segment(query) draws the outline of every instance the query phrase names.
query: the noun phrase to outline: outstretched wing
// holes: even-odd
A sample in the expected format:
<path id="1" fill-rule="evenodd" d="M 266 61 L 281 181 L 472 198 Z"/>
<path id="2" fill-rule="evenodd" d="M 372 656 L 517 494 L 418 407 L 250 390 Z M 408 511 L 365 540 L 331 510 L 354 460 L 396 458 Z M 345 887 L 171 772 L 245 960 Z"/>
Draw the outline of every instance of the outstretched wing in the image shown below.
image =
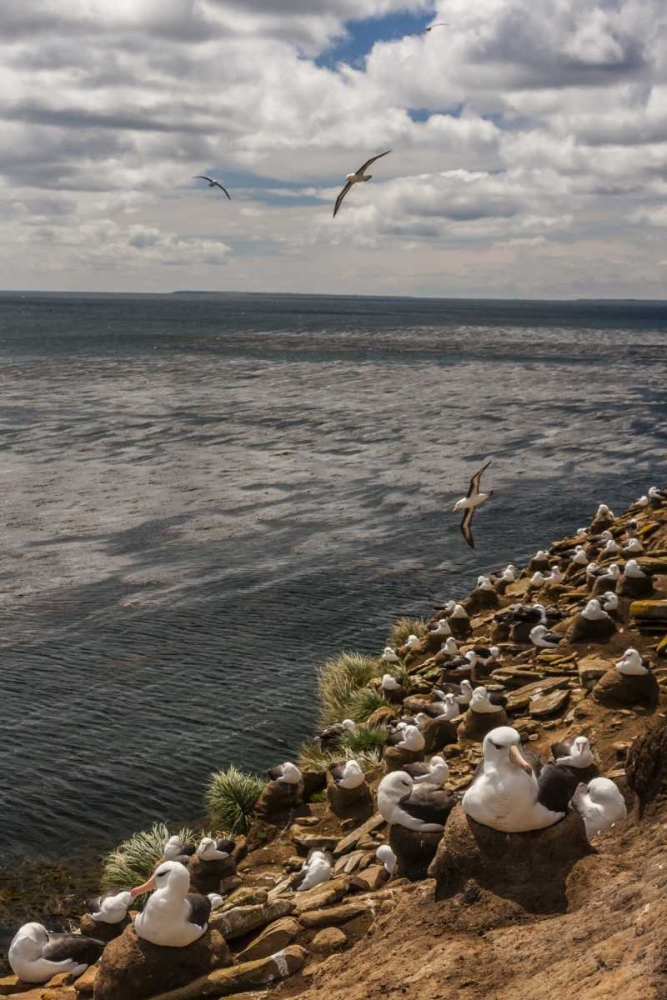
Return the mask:
<path id="1" fill-rule="evenodd" d="M 217 186 L 218 187 L 222 190 L 229 200 L 232 200 L 231 197 L 225 187 L 217 181 L 213 181 L 213 186 Z"/>
<path id="2" fill-rule="evenodd" d="M 468 545 L 473 548 L 475 548 L 474 538 L 472 532 L 472 523 L 475 511 L 474 507 L 466 509 L 460 526 L 461 532 Z"/>
<path id="3" fill-rule="evenodd" d="M 468 498 L 479 493 L 480 491 L 480 484 L 482 476 L 491 463 L 491 460 L 485 464 L 471 479 L 467 496 Z"/>
<path id="4" fill-rule="evenodd" d="M 216 183 L 210 177 L 203 175 L 196 175 L 192 178 L 195 179 L 203 179 L 209 182 L 210 183 Z"/>
<path id="5" fill-rule="evenodd" d="M 392 150 L 388 150 L 371 158 L 364 163 L 359 169 L 357 173 L 363 174 L 366 170 L 369 167 L 377 160 L 389 154 Z"/>
<path id="6" fill-rule="evenodd" d="M 335 205 L 333 213 L 333 217 L 335 218 L 338 212 L 343 200 L 350 189 L 352 185 L 349 181 L 344 187 L 338 196 Z"/>

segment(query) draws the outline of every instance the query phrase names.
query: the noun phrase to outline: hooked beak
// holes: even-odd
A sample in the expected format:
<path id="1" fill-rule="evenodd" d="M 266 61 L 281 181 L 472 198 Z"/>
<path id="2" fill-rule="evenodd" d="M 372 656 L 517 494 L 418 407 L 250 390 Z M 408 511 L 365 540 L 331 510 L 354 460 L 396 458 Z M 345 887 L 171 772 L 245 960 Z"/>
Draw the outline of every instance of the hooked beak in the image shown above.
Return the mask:
<path id="1" fill-rule="evenodd" d="M 154 876 L 148 881 L 139 887 L 133 888 L 130 892 L 131 899 L 133 900 L 139 896 L 152 891 L 156 889 L 156 884 Z"/>
<path id="2" fill-rule="evenodd" d="M 530 775 L 533 773 L 531 765 L 526 760 L 517 746 L 514 745 L 510 747 L 509 756 L 511 761 Z"/>

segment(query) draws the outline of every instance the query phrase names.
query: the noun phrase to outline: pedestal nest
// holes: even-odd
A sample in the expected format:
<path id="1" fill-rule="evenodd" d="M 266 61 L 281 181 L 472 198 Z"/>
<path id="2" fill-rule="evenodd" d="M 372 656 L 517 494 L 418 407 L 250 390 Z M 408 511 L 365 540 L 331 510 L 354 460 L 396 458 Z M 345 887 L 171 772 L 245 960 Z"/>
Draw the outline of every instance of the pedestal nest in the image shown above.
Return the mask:
<path id="1" fill-rule="evenodd" d="M 89 937 L 108 943 L 121 935 L 127 926 L 131 926 L 131 920 L 129 916 L 119 923 L 112 924 L 96 921 L 88 914 L 84 914 L 81 918 L 79 928 L 82 935 Z"/>
<path id="2" fill-rule="evenodd" d="M 545 830 L 507 834 L 478 823 L 469 818 L 460 804 L 452 811 L 428 875 L 436 880 L 436 899 L 448 898 L 461 892 L 468 881 L 472 880 L 495 895 L 513 900 L 527 911 L 549 913 L 564 912 L 567 908 L 565 885 L 568 874 L 576 862 L 593 852 L 588 842 L 582 817 L 570 811 L 563 820 Z"/>
<path id="3" fill-rule="evenodd" d="M 640 675 L 629 675 L 621 673 L 613 667 L 600 678 L 593 688 L 593 697 L 600 703 L 610 708 L 640 706 L 654 707 L 658 704 L 660 691 L 656 677 L 651 673 Z"/>
<path id="4" fill-rule="evenodd" d="M 190 860 L 188 866 L 191 882 L 191 891 L 206 895 L 210 893 L 219 893 L 222 881 L 236 874 L 236 864 L 232 857 L 220 860 L 206 861 L 195 855 Z"/>
<path id="5" fill-rule="evenodd" d="M 374 801 L 368 785 L 365 781 L 363 784 L 353 789 L 346 789 L 336 785 L 330 785 L 327 789 L 327 798 L 332 812 L 340 819 L 353 819 L 360 823 L 370 818 L 374 811 Z"/>
<path id="6" fill-rule="evenodd" d="M 443 835 L 443 831 L 426 833 L 411 830 L 397 824 L 390 826 L 389 837 L 389 843 L 397 858 L 396 876 L 408 878 L 411 882 L 425 879 L 428 875 L 429 868 L 435 856 Z"/>
<path id="7" fill-rule="evenodd" d="M 216 930 L 209 930 L 199 939 L 187 947 L 173 948 L 158 946 L 144 940 L 137 935 L 133 928 L 127 928 L 122 935 L 110 943 L 103 953 L 94 987 L 94 1000 L 144 1000 L 185 985 L 212 971 L 232 964 L 231 954 L 223 936 Z"/>
<path id="8" fill-rule="evenodd" d="M 384 761 L 386 773 L 401 770 L 405 764 L 421 762 L 424 758 L 424 751 L 412 751 L 396 747 L 387 747 L 384 752 Z"/>

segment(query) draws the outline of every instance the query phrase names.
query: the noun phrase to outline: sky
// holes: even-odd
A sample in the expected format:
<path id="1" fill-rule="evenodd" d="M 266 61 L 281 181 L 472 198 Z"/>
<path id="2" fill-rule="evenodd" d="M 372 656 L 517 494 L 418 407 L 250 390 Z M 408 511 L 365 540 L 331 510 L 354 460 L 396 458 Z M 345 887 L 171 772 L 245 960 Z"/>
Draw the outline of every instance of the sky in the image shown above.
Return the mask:
<path id="1" fill-rule="evenodd" d="M 543 298 L 618 297 L 667 298 L 667 9 L 665 0 L 24 0 L 4 5 L 0 33 L 0 289 L 165 292 L 181 289 Z M 346 176 L 372 155 L 393 151 L 374 165 L 372 182 L 353 187 L 335 220 L 331 209 Z M 233 201 L 192 176 L 203 172 L 227 185 Z M 437 20 L 448 24 L 424 31 Z"/>

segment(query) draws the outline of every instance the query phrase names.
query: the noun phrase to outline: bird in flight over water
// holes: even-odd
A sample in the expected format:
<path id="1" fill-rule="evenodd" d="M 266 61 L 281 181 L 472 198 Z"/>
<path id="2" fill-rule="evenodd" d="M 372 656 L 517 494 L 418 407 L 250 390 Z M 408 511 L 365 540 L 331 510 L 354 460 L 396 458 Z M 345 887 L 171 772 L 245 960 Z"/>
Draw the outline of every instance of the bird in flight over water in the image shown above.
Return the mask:
<path id="1" fill-rule="evenodd" d="M 387 155 L 392 151 L 388 150 L 371 158 L 364 163 L 355 173 L 347 175 L 346 182 L 336 201 L 333 213 L 333 217 L 335 218 L 346 195 L 353 185 L 360 182 L 365 182 L 370 180 L 372 176 L 364 172 L 377 160 Z"/>
<path id="2" fill-rule="evenodd" d="M 494 495 L 494 491 L 480 492 L 480 485 L 481 477 L 492 462 L 489 461 L 472 477 L 466 497 L 459 499 L 453 507 L 453 513 L 463 509 L 464 513 L 460 528 L 464 538 L 470 547 L 475 547 L 472 531 L 472 522 L 476 508 L 485 501 Z"/>
<path id="3" fill-rule="evenodd" d="M 232 200 L 231 197 L 225 187 L 216 180 L 204 175 L 196 175 L 195 179 L 202 179 L 208 182 L 209 187 L 217 187 L 222 190 L 229 200 Z"/>

